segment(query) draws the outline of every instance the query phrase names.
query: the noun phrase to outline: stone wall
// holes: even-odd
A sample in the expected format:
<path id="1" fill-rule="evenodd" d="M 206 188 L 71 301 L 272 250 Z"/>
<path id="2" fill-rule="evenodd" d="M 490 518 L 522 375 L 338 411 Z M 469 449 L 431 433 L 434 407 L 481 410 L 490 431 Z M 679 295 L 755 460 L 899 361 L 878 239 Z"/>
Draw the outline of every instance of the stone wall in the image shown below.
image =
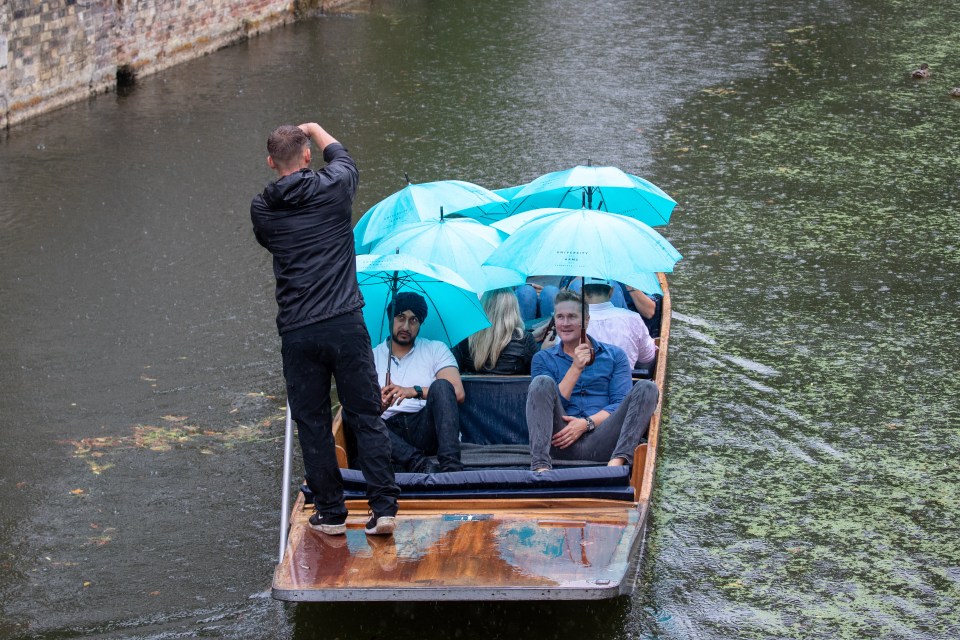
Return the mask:
<path id="1" fill-rule="evenodd" d="M 59 107 L 115 88 L 119 82 L 123 83 L 205 54 L 297 18 L 345 4 L 352 0 L 0 0 L 0 128 L 4 128 Z"/>

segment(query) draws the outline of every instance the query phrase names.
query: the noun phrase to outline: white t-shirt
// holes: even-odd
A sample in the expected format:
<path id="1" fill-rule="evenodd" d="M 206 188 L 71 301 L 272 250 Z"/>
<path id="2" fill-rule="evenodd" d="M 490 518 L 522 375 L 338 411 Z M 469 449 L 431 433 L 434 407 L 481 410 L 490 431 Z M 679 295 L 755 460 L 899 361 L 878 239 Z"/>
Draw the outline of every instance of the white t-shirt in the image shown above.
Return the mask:
<path id="1" fill-rule="evenodd" d="M 637 313 L 627 309 L 616 307 L 610 302 L 589 305 L 589 324 L 586 332 L 596 340 L 617 346 L 624 350 L 631 365 L 648 362 L 654 359 L 656 352 L 656 346 L 641 316 Z"/>
<path id="2" fill-rule="evenodd" d="M 447 367 L 457 368 L 457 362 L 449 348 L 442 342 L 421 338 L 417 338 L 411 351 L 401 358 L 393 356 L 390 370 L 392 384 L 411 388 L 416 385 L 426 388 L 435 380 L 439 371 Z M 389 352 L 386 340 L 372 349 L 380 387 L 384 388 L 387 366 L 387 360 Z M 403 400 L 397 405 L 388 407 L 381 416 L 385 419 L 400 412 L 414 413 L 421 410 L 427 401 L 412 398 Z"/>

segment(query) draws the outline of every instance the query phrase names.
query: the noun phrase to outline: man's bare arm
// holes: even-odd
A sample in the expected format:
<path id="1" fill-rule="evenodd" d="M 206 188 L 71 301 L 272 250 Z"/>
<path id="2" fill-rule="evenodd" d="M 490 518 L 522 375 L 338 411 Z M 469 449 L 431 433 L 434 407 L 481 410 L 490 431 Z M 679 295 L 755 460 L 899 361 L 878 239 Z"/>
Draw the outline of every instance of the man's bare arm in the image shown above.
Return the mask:
<path id="1" fill-rule="evenodd" d="M 336 139 L 328 133 L 316 122 L 300 124 L 299 128 L 305 132 L 310 138 L 321 152 L 330 144 L 339 143 Z"/>

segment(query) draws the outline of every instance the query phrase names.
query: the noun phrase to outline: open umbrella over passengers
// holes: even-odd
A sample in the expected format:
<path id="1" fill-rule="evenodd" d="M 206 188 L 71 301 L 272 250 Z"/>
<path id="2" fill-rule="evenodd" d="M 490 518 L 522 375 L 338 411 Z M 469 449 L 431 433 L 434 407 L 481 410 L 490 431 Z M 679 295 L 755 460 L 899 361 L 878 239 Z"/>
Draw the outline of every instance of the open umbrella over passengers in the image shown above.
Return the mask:
<path id="1" fill-rule="evenodd" d="M 402 189 L 385 198 L 369 209 L 358 222 L 354 229 L 356 250 L 366 252 L 374 243 L 406 224 L 440 219 L 442 211 L 448 216 L 454 214 L 463 217 L 477 215 L 479 206 L 489 206 L 501 217 L 506 216 L 505 199 L 479 185 L 459 180 L 446 180 L 423 183 L 411 183 L 407 177 L 408 184 Z"/>
<path id="2" fill-rule="evenodd" d="M 431 264 L 447 267 L 463 278 L 475 291 L 480 292 L 522 284 L 526 278 L 516 270 L 482 264 L 508 234 L 469 218 L 448 218 L 442 215 L 439 219 L 404 225 L 374 244 L 369 252 L 383 255 L 395 253 L 417 257 Z"/>
<path id="3" fill-rule="evenodd" d="M 647 287 L 652 274 L 656 272 L 671 272 L 682 256 L 662 235 L 648 225 L 633 218 L 591 209 L 572 209 L 563 211 L 552 210 L 521 226 L 490 255 L 485 264 L 516 270 L 526 275 L 581 276 L 618 281 L 639 288 Z M 586 342 L 586 331 L 583 325 L 581 340 Z"/>
<path id="4" fill-rule="evenodd" d="M 652 226 L 667 224 L 677 203 L 661 189 L 646 179 L 627 173 L 616 167 L 608 166 L 593 166 L 589 164 L 546 174 L 521 187 L 509 187 L 498 191 L 508 197 L 507 213 L 502 215 L 497 207 L 481 207 L 468 214 L 489 223 L 511 215 L 534 209 L 550 207 L 595 209 L 633 217 Z"/>
<path id="5" fill-rule="evenodd" d="M 419 294 L 427 303 L 427 315 L 420 329 L 421 336 L 453 346 L 471 334 L 490 326 L 477 294 L 465 280 L 448 268 L 428 263 L 416 257 L 399 253 L 382 255 L 359 254 L 356 258 L 357 276 L 361 292 L 364 298 L 363 317 L 373 345 L 388 338 L 394 314 L 390 306 L 399 292 L 408 291 Z"/>

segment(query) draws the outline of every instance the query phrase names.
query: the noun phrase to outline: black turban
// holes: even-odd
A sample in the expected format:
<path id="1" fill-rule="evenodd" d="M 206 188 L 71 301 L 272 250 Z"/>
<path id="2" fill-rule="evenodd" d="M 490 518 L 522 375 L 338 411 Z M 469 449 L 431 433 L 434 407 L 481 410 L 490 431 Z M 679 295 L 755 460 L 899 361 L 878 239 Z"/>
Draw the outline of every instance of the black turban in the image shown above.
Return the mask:
<path id="1" fill-rule="evenodd" d="M 417 318 L 422 325 L 427 315 L 428 307 L 423 297 L 416 293 L 410 292 L 399 292 L 393 300 L 392 308 L 394 317 L 408 310 L 412 312 Z M 390 308 L 389 306 L 386 313 L 390 313 Z"/>

